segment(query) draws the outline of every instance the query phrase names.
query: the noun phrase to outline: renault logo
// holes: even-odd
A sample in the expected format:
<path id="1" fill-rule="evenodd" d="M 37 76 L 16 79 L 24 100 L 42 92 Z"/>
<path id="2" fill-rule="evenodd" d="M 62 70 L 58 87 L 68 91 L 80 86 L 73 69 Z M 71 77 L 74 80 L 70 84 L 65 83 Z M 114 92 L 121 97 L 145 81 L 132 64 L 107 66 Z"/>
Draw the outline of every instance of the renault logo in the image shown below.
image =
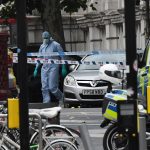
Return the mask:
<path id="1" fill-rule="evenodd" d="M 92 82 L 90 83 L 92 87 L 95 87 L 96 86 L 98 82 L 96 80 L 92 80 L 94 81 L 90 81 Z"/>

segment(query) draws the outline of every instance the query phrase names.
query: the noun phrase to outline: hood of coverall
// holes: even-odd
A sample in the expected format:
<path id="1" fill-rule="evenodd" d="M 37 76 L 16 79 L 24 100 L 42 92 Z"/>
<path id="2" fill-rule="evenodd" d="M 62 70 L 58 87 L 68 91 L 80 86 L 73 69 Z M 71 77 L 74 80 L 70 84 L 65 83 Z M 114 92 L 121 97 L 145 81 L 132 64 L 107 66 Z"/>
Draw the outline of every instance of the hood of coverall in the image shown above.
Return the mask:
<path id="1" fill-rule="evenodd" d="M 42 34 L 43 42 L 43 44 L 47 44 L 51 41 L 52 37 L 48 31 L 44 31 Z"/>

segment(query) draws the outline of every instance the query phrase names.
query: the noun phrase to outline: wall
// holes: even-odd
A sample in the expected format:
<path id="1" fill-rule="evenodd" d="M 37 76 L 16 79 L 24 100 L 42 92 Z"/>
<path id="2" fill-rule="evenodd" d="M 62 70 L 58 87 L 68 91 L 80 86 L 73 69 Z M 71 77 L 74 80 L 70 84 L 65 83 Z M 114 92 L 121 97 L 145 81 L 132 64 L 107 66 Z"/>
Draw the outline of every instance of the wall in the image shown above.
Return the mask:
<path id="1" fill-rule="evenodd" d="M 124 0 L 89 0 L 88 3 L 94 2 L 98 2 L 97 6 L 97 11 L 92 11 L 90 7 L 85 11 L 80 10 L 78 13 L 73 13 L 70 19 L 70 15 L 62 11 L 63 21 L 64 34 L 65 34 L 66 49 L 69 51 L 74 51 L 101 50 L 120 49 L 124 50 L 125 48 L 125 35 L 124 12 L 123 10 L 124 6 Z M 42 40 L 41 37 L 42 27 L 40 21 L 40 17 L 36 16 L 28 16 L 28 44 L 32 45 L 33 44 L 40 44 Z M 143 48 L 144 50 L 145 44 L 145 29 L 146 25 L 145 10 L 141 7 L 136 9 L 136 19 L 137 47 L 139 48 Z"/>

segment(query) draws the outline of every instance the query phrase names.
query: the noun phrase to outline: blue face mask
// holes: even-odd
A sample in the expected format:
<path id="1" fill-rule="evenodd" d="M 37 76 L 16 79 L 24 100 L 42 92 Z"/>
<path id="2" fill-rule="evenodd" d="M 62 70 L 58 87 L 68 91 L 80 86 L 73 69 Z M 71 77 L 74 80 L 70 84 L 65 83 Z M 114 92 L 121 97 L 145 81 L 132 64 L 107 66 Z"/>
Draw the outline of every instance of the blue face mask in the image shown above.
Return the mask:
<path id="1" fill-rule="evenodd" d="M 43 39 L 43 44 L 45 45 L 49 43 L 50 39 Z"/>

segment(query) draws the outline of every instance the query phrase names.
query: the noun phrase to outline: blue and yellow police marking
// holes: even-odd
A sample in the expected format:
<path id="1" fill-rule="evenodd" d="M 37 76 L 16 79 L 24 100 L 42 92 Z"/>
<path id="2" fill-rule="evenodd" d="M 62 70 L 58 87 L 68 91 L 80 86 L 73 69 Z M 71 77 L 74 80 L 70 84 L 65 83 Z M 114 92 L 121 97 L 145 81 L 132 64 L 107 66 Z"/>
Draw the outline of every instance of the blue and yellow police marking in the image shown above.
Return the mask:
<path id="1" fill-rule="evenodd" d="M 147 66 L 143 67 L 143 68 L 139 70 L 138 77 L 138 87 L 140 94 L 142 94 L 144 96 L 148 95 L 147 94 L 147 86 L 150 86 L 150 66 Z"/>
<path id="2" fill-rule="evenodd" d="M 105 111 L 103 114 L 104 117 L 110 120 L 116 121 L 117 119 L 117 101 L 122 100 L 120 101 L 125 100 L 127 100 L 127 95 L 124 95 L 124 90 L 122 91 L 122 95 L 118 95 L 110 93 L 107 93 L 105 96 L 106 100 L 107 98 L 112 100 L 109 102 Z M 120 92 L 121 94 L 121 89 Z"/>

